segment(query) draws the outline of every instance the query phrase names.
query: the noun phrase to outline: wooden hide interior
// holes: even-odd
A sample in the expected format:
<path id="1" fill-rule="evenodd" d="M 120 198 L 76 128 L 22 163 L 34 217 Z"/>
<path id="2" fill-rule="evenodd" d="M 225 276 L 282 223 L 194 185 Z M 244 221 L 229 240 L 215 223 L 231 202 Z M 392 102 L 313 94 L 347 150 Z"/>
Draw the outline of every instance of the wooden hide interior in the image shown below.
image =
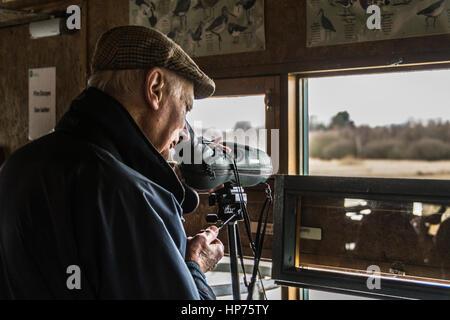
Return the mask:
<path id="1" fill-rule="evenodd" d="M 306 47 L 306 22 L 305 1 L 293 0 L 265 0 L 265 15 L 266 51 L 203 57 L 194 59 L 204 71 L 216 80 L 231 80 L 235 87 L 218 88 L 218 95 L 231 94 L 243 86 L 249 88 L 258 83 L 253 80 L 259 77 L 276 77 L 273 86 L 277 88 L 277 107 L 272 111 L 270 127 L 280 129 L 280 173 L 300 174 L 299 161 L 299 132 L 297 108 L 297 84 L 294 75 L 317 76 L 334 74 L 338 70 L 345 70 L 344 73 L 387 72 L 450 67 L 450 34 L 442 35 L 309 48 Z M 98 37 L 111 27 L 129 24 L 129 0 L 81 0 L 65 1 L 31 0 L 17 0 L 0 4 L 1 8 L 23 10 L 33 9 L 39 12 L 49 12 L 55 10 L 64 10 L 68 5 L 77 4 L 82 8 L 82 30 L 75 33 L 31 41 L 27 25 L 4 28 L 0 29 L 0 145 L 11 153 L 28 142 L 28 68 L 56 66 L 57 73 L 56 92 L 56 113 L 57 122 L 68 108 L 70 103 L 85 87 L 90 72 L 89 66 Z M 319 249 L 315 243 L 305 241 L 302 253 L 306 261 L 312 264 L 326 264 L 342 266 L 337 245 L 355 232 L 340 217 L 320 209 L 316 214 L 304 217 L 304 223 L 330 228 L 330 233 L 337 238 L 327 236 Z M 206 226 L 205 216 L 215 210 L 207 205 L 207 195 L 201 195 L 201 204 L 198 211 L 186 217 L 186 233 L 191 236 Z M 265 196 L 261 187 L 247 189 L 250 215 L 255 222 Z M 264 257 L 271 258 L 272 238 L 269 234 L 265 241 Z M 250 255 L 245 229 L 241 228 L 241 235 L 245 254 Z M 226 244 L 226 232 L 222 232 L 220 239 Z M 414 244 L 403 243 L 397 248 L 410 247 Z M 324 256 L 312 256 L 318 249 Z M 401 57 L 403 65 L 393 66 Z M 380 262 L 377 257 L 370 257 L 373 261 Z M 274 217 L 271 211 L 270 224 Z M 378 234 L 373 234 L 375 242 Z"/>

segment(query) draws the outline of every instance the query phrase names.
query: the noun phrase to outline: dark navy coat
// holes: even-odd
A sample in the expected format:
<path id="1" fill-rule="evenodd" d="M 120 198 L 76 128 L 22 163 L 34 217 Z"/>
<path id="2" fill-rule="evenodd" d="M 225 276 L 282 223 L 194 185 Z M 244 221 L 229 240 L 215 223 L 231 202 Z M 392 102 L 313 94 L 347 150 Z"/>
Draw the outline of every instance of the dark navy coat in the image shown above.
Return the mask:
<path id="1" fill-rule="evenodd" d="M 186 237 L 182 224 L 182 206 L 184 199 L 184 188 L 172 169 L 142 133 L 126 110 L 116 100 L 97 89 L 89 88 L 76 99 L 56 127 L 55 132 L 26 145 L 12 154 L 0 171 L 0 298 L 27 299 L 208 299 L 215 298 L 197 264 L 184 262 Z M 73 274 L 69 266 L 79 266 L 81 277 L 81 289 L 69 289 L 66 282 Z"/>

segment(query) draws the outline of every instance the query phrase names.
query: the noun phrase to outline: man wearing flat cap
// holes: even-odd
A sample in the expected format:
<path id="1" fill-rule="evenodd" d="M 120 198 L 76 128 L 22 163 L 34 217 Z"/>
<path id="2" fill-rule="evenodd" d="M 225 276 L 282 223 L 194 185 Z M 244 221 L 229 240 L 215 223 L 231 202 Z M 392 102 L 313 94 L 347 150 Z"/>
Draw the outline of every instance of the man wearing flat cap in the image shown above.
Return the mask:
<path id="1" fill-rule="evenodd" d="M 103 34 L 97 44 L 92 63 L 92 70 L 87 89 L 77 97 L 52 133 L 26 145 L 11 155 L 0 172 L 0 298 L 27 299 L 215 299 L 214 294 L 205 279 L 205 272 L 211 270 L 223 256 L 223 244 L 217 239 L 218 229 L 211 227 L 191 238 L 187 238 L 182 225 L 182 214 L 196 209 L 191 200 L 192 191 L 181 182 L 167 161 L 169 152 L 180 140 L 187 138 L 185 116 L 192 107 L 194 98 L 204 98 L 213 94 L 215 85 L 177 44 L 155 29 L 135 26 L 125 26 L 112 29 Z"/>

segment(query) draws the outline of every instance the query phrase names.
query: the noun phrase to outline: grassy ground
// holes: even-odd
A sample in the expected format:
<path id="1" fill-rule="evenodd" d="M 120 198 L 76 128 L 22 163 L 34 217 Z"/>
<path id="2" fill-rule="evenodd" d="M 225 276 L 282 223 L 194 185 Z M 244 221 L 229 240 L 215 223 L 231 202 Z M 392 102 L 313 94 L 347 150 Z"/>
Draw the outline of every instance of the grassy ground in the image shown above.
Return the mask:
<path id="1" fill-rule="evenodd" d="M 405 160 L 371 160 L 348 158 L 337 160 L 323 160 L 310 158 L 309 169 L 311 175 L 324 175 L 347 176 L 385 177 L 394 178 L 416 178 L 439 179 L 450 179 L 450 161 L 427 161 Z"/>

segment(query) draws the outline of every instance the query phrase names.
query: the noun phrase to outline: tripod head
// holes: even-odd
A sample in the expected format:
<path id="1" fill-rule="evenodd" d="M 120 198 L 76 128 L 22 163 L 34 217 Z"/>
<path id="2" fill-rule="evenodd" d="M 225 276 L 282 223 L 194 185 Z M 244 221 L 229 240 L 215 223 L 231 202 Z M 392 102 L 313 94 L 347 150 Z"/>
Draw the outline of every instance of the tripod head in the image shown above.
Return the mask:
<path id="1" fill-rule="evenodd" d="M 239 221 L 244 220 L 244 212 L 243 207 L 247 205 L 247 194 L 244 193 L 244 189 L 238 186 L 234 186 L 231 182 L 225 183 L 224 188 L 219 190 L 214 193 L 210 194 L 209 199 L 209 205 L 212 206 L 218 205 L 219 209 L 217 214 L 211 214 L 206 217 L 207 223 L 215 223 L 220 220 L 222 224 L 219 229 L 230 222 Z"/>

